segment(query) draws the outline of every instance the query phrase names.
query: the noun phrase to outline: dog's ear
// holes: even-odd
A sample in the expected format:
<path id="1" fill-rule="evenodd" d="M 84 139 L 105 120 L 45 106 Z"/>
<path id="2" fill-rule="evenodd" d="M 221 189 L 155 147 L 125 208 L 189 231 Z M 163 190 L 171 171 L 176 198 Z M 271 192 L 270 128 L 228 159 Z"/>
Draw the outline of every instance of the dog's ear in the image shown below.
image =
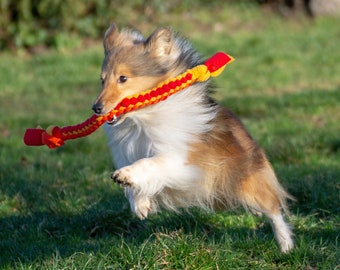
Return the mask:
<path id="1" fill-rule="evenodd" d="M 105 33 L 103 41 L 103 45 L 104 47 L 105 53 L 112 49 L 115 46 L 115 42 L 118 38 L 119 34 L 118 29 L 115 23 L 112 23 Z"/>
<path id="2" fill-rule="evenodd" d="M 173 47 L 173 40 L 174 36 L 173 31 L 169 28 L 159 28 L 147 39 L 146 44 L 148 50 L 153 53 L 157 56 L 161 57 L 162 56 L 168 55 L 170 54 Z"/>

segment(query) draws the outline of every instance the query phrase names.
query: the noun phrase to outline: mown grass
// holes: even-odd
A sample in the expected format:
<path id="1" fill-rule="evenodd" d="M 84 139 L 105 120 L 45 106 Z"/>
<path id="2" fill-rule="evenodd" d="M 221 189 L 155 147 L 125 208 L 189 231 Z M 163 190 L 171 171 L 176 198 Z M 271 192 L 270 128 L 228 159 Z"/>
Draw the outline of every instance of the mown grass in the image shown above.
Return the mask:
<path id="1" fill-rule="evenodd" d="M 339 19 L 333 18 L 320 18 L 314 21 L 296 20 L 288 21 L 252 8 L 230 6 L 214 10 L 200 10 L 181 16 L 177 14 L 164 18 L 164 22 L 183 32 L 206 57 L 219 50 L 232 54 L 236 59 L 216 81 L 217 91 L 215 96 L 219 102 L 232 108 L 241 118 L 252 134 L 266 150 L 282 183 L 297 200 L 291 203 L 291 222 L 295 231 L 296 248 L 287 255 L 280 253 L 273 238 L 270 226 L 265 219 L 255 217 L 238 209 L 234 212 L 204 213 L 196 209 L 189 213 L 176 214 L 164 212 L 145 221 L 139 221 L 130 214 L 128 205 L 121 190 L 108 179 L 112 169 L 111 158 L 106 146 L 106 138 L 101 130 L 85 138 L 69 142 L 63 147 L 54 151 L 44 148 L 23 146 L 22 137 L 26 128 L 40 125 L 44 127 L 53 124 L 62 126 L 81 122 L 91 115 L 90 107 L 99 90 L 99 75 L 103 52 L 100 44 L 80 49 L 29 56 L 0 55 L 0 229 L 0 268 L 5 269 L 277 269 L 339 269 L 340 191 L 340 104 L 340 52 L 338 48 L 340 41 Z M 146 24 L 141 27 L 150 34 L 154 27 Z"/>

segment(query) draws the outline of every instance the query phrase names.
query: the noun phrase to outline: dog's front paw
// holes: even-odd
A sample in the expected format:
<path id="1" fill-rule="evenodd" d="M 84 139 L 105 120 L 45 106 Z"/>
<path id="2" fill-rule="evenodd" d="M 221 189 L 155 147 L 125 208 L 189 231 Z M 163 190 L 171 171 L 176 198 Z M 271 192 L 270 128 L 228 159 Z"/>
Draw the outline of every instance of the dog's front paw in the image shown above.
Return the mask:
<path id="1" fill-rule="evenodd" d="M 129 169 L 127 168 L 122 168 L 124 169 L 116 170 L 116 171 L 112 173 L 111 178 L 112 178 L 114 182 L 118 183 L 121 187 L 132 187 L 133 185 L 132 178 L 129 172 Z"/>
<path id="2" fill-rule="evenodd" d="M 147 218 L 148 215 L 152 208 L 150 199 L 146 198 L 143 200 L 139 200 L 139 201 L 134 203 L 133 209 L 132 209 L 135 214 L 136 214 L 138 218 L 142 220 L 146 218 Z"/>

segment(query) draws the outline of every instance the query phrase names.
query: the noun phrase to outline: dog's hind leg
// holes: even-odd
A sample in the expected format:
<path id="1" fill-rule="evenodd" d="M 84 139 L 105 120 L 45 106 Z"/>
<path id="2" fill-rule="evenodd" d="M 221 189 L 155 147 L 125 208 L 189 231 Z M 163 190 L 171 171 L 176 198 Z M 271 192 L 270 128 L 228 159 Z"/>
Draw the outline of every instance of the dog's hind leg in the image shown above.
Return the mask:
<path id="1" fill-rule="evenodd" d="M 284 220 L 282 215 L 281 208 L 285 209 L 286 211 L 285 200 L 289 196 L 283 189 L 278 182 L 274 173 L 268 164 L 268 167 L 255 173 L 251 176 L 243 180 L 239 191 L 242 204 L 253 211 L 262 213 L 270 220 L 276 240 L 282 252 L 287 253 L 294 245 L 292 237 L 292 232 L 288 224 Z"/>
<path id="2" fill-rule="evenodd" d="M 284 220 L 282 215 L 280 212 L 276 214 L 268 214 L 266 215 L 269 219 L 271 223 L 274 232 L 275 238 L 279 245 L 282 252 L 286 253 L 290 251 L 294 246 L 293 240 L 292 237 L 292 232 L 289 226 Z"/>

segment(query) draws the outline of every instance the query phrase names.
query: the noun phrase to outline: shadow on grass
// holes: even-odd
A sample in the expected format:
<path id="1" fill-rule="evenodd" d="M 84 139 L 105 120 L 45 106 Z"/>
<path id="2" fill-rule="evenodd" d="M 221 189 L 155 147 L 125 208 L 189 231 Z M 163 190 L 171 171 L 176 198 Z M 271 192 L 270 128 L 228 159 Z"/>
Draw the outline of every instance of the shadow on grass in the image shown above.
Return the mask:
<path id="1" fill-rule="evenodd" d="M 18 216 L 8 217 L 0 219 L 1 237 L 0 250 L 1 248 L 0 261 L 0 268 L 11 265 L 13 266 L 19 263 L 23 265 L 52 259 L 57 254 L 62 258 L 66 258 L 76 253 L 81 252 L 88 254 L 97 252 L 104 253 L 110 252 L 114 247 L 121 252 L 112 255 L 118 259 L 124 251 L 120 246 L 122 242 L 137 249 L 142 243 L 156 233 L 164 234 L 180 230 L 185 234 L 206 235 L 208 240 L 212 238 L 216 239 L 222 237 L 225 233 L 224 229 L 216 227 L 203 218 L 198 214 L 190 214 L 184 213 L 183 215 L 169 214 L 162 214 L 156 217 L 152 217 L 147 221 L 141 221 L 132 216 L 126 207 L 120 210 L 110 210 L 112 206 L 108 200 L 95 206 L 76 215 L 61 215 L 39 212 L 24 216 Z M 248 228 L 238 228 L 230 230 L 231 238 L 236 237 L 236 235 L 247 235 L 251 230 Z"/>
<path id="2" fill-rule="evenodd" d="M 326 91 L 323 89 L 308 89 L 290 93 L 286 93 L 274 95 L 260 94 L 255 93 L 250 95 L 228 97 L 224 100 L 220 102 L 223 106 L 231 107 L 234 112 L 241 118 L 248 118 L 259 119 L 277 115 L 278 114 L 285 114 L 293 112 L 295 113 L 295 118 L 298 119 L 301 117 L 301 113 L 311 116 L 311 114 L 320 111 L 320 108 L 337 107 L 340 96 L 340 88 L 338 87 Z"/>
<path id="3" fill-rule="evenodd" d="M 184 213 L 180 215 L 164 212 L 145 221 L 140 221 L 131 215 L 127 201 L 120 192 L 95 185 L 85 194 L 75 192 L 73 196 L 86 197 L 88 209 L 80 209 L 78 213 L 68 212 L 68 204 L 61 207 L 53 205 L 56 201 L 63 200 L 63 192 L 73 192 L 79 182 L 70 187 L 67 179 L 66 172 L 41 158 L 39 162 L 34 163 L 28 178 L 19 172 L 23 170 L 23 165 L 10 164 L 6 167 L 0 164 L 2 182 L 0 186 L 3 194 L 10 198 L 14 198 L 20 193 L 19 199 L 12 202 L 26 205 L 23 209 L 33 209 L 26 212 L 0 218 L 0 268 L 18 263 L 31 263 L 54 259 L 56 252 L 63 258 L 78 252 L 90 253 L 107 252 L 113 245 L 120 249 L 122 242 L 137 248 L 153 235 L 182 230 L 185 235 L 204 236 L 204 241 L 222 245 L 229 241 L 231 250 L 238 252 L 253 252 L 255 258 L 261 257 L 261 248 L 268 248 L 267 241 L 274 240 L 268 223 L 255 229 L 243 226 L 227 227 L 211 220 L 207 214 L 194 210 L 192 214 Z M 339 226 L 322 226 L 322 219 L 331 219 L 336 215 L 335 222 L 339 219 L 340 212 L 339 201 L 340 188 L 339 183 L 339 167 L 335 165 L 323 165 L 304 163 L 302 156 L 296 149 L 299 143 L 288 145 L 284 141 L 281 146 L 277 144 L 272 148 L 268 147 L 270 157 L 273 158 L 276 171 L 283 184 L 298 201 L 291 206 L 293 215 L 316 217 L 314 227 L 309 223 L 298 226 L 294 229 L 297 240 L 297 254 L 308 261 L 322 261 L 322 249 L 317 255 L 314 250 L 298 250 L 304 241 L 312 241 L 312 245 L 319 246 L 321 241 L 334 247 L 338 245 Z M 236 112 L 242 117 L 265 117 L 267 109 L 272 114 L 279 113 L 287 107 L 306 107 L 306 102 L 310 105 L 322 103 L 326 106 L 329 101 L 334 102 L 340 95 L 334 90 L 326 96 L 322 93 L 306 93 L 285 96 L 282 100 L 277 100 L 273 97 L 258 97 L 248 97 L 228 101 L 239 108 Z M 339 141 L 328 137 L 318 145 L 319 155 L 339 155 Z M 91 155 L 91 147 L 84 148 L 79 141 L 77 147 L 62 150 L 64 154 L 77 148 L 85 149 L 85 153 Z M 55 170 L 54 180 L 44 183 L 44 173 Z M 312 145 L 325 134 L 321 131 L 318 136 L 308 142 Z M 249 250 L 249 238 L 254 241 L 253 249 Z M 39 205 L 46 205 L 43 211 L 37 210 Z M 98 173 L 102 168 L 94 166 Z M 291 155 L 293 159 L 282 158 Z M 219 240 L 228 238 L 224 243 Z M 92 197 L 91 192 L 98 194 Z M 72 161 L 74 152 L 70 154 Z M 25 159 L 20 163 L 27 163 Z"/>
<path id="4" fill-rule="evenodd" d="M 331 166 L 317 167 L 312 167 L 312 168 L 300 165 L 289 166 L 277 165 L 276 170 L 278 176 L 281 176 L 282 181 L 289 192 L 291 194 L 295 197 L 296 201 L 291 203 L 291 208 L 292 212 L 303 216 L 312 215 L 322 218 L 326 218 L 340 215 L 340 187 L 339 183 L 340 171 L 339 167 L 335 165 Z"/>
<path id="5" fill-rule="evenodd" d="M 236 252 L 247 252 L 256 258 L 261 258 L 261 253 L 257 249 L 268 249 L 268 241 L 273 241 L 270 225 L 266 221 L 264 226 L 260 226 L 255 229 L 249 227 L 237 226 L 225 227 L 217 222 L 211 221 L 209 213 L 203 213 L 195 209 L 190 213 L 177 214 L 166 212 L 152 217 L 145 221 L 140 221 L 131 215 L 128 205 L 121 192 L 101 190 L 101 200 L 87 209 L 82 211 L 78 214 L 63 213 L 33 212 L 29 214 L 6 217 L 0 219 L 1 236 L 0 253 L 0 266 L 14 265 L 19 262 L 23 264 L 28 263 L 40 262 L 53 258 L 57 252 L 62 258 L 66 258 L 77 252 L 92 253 L 107 253 L 115 245 L 118 251 L 122 242 L 137 248 L 154 234 L 167 234 L 181 230 L 184 235 L 193 235 L 198 238 L 203 237 L 207 243 L 223 244 L 219 239 L 228 238 L 224 241 L 230 241 L 230 249 Z M 332 171 L 328 168 L 319 168 L 314 171 L 319 175 L 327 175 L 324 183 L 315 180 L 309 181 L 309 175 L 305 176 L 299 184 L 290 183 L 293 195 L 297 197 L 298 201 L 292 209 L 293 214 L 315 215 L 320 207 L 323 217 L 339 214 L 338 204 L 335 200 L 338 194 L 336 183 L 322 185 L 338 173 L 336 169 Z M 295 229 L 297 237 L 297 246 L 304 239 L 314 242 L 318 246 L 320 239 L 336 247 L 339 233 L 335 227 L 303 226 Z M 304 170 L 295 169 L 285 176 L 291 178 L 297 177 L 305 174 Z M 315 255 L 313 251 L 305 251 L 304 258 L 312 261 L 323 256 Z M 249 250 L 249 238 L 254 240 L 254 249 Z M 317 192 L 323 192 L 320 201 L 316 195 Z M 31 194 L 35 199 L 39 200 L 39 194 Z M 280 173 L 285 168 L 278 168 Z M 263 223 L 260 218 L 257 223 Z M 20 190 L 20 185 L 15 188 Z"/>

